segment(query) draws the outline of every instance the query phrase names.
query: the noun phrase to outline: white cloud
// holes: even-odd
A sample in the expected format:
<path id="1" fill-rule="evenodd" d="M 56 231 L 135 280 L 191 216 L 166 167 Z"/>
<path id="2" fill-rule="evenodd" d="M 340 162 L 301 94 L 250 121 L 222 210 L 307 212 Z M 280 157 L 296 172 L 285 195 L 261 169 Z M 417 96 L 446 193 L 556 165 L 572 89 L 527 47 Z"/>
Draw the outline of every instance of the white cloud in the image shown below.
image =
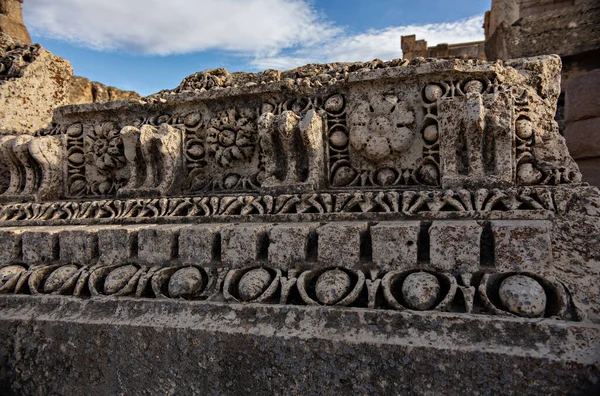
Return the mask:
<path id="1" fill-rule="evenodd" d="M 166 55 L 218 49 L 230 51 L 249 60 L 252 67 L 259 69 L 273 68 L 284 69 L 314 62 L 349 61 L 371 60 L 375 58 L 386 60 L 401 57 L 400 36 L 415 33 L 418 39 L 426 39 L 430 45 L 483 40 L 482 15 L 448 23 L 398 26 L 351 35 L 320 16 L 312 6 L 313 0 L 27 0 L 24 4 L 25 22 L 34 34 L 60 39 L 98 50 L 119 50 L 152 55 Z"/>
<path id="2" fill-rule="evenodd" d="M 350 35 L 338 34 L 325 41 L 320 42 L 315 45 L 309 45 L 292 51 L 288 54 L 281 54 L 271 57 L 256 57 L 251 63 L 260 69 L 269 68 L 290 68 L 313 62 L 354 61 L 363 61 L 376 59 L 389 60 L 401 57 L 400 42 L 401 36 L 415 34 L 418 39 L 426 39 L 430 47 L 442 43 L 460 43 L 483 40 L 483 15 L 479 15 L 453 22 L 434 24 L 397 26 L 379 30 L 372 30 L 356 35 Z"/>
<path id="3" fill-rule="evenodd" d="M 319 41 L 321 37 L 337 34 L 341 31 L 322 20 L 306 0 L 28 0 L 24 3 L 25 21 L 33 33 L 75 43 L 98 50 L 125 50 L 154 55 L 165 55 L 217 49 L 257 54 L 273 55 L 282 49 Z"/>

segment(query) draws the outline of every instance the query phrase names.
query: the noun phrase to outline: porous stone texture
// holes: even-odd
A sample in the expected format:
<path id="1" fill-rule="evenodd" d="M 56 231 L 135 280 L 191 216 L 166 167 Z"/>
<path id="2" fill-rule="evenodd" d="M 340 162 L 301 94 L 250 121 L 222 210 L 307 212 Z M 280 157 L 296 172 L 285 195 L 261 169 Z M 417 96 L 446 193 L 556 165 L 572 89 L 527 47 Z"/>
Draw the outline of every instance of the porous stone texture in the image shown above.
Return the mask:
<path id="1" fill-rule="evenodd" d="M 138 236 L 138 231 L 142 228 L 148 228 L 148 226 L 125 226 L 121 227 L 103 227 L 98 230 L 98 239 L 99 261 L 107 265 L 122 263 L 132 259 L 137 258 Z"/>
<path id="2" fill-rule="evenodd" d="M 286 269 L 298 262 L 305 262 L 314 257 L 307 257 L 309 247 L 314 249 L 316 242 L 316 230 L 320 225 L 317 223 L 301 223 L 299 224 L 284 224 L 273 227 L 269 232 L 269 240 L 268 257 L 270 263 L 279 267 Z"/>
<path id="3" fill-rule="evenodd" d="M 396 268 L 406 269 L 414 267 L 417 262 L 417 241 L 420 230 L 420 222 L 415 221 L 411 222 L 381 222 L 370 228 L 372 244 L 372 259 L 374 264 L 383 269 Z"/>
<path id="4" fill-rule="evenodd" d="M 49 262 L 58 259 L 59 251 L 59 243 L 58 236 L 62 230 L 60 227 L 41 227 L 34 230 L 26 231 L 21 235 L 22 253 L 22 258 L 24 262 L 35 264 L 40 264 Z"/>
<path id="5" fill-rule="evenodd" d="M 503 280 L 499 289 L 499 296 L 500 300 L 509 311 L 517 315 L 527 317 L 537 317 L 543 315 L 546 305 L 547 297 L 543 288 L 536 280 L 530 277 L 521 275 L 513 275 Z"/>
<path id="6" fill-rule="evenodd" d="M 2 228 L 0 231 L 0 264 L 8 264 L 19 259 L 21 255 L 21 241 L 22 235 L 25 230 L 21 228 Z"/>
<path id="7" fill-rule="evenodd" d="M 430 245 L 431 247 L 430 256 L 431 264 L 436 268 L 446 270 L 450 270 L 457 269 L 465 271 L 472 271 L 478 269 L 480 262 L 480 245 L 482 229 L 481 225 L 474 221 L 463 221 L 459 222 L 449 221 L 434 221 L 429 230 Z"/>
<path id="8" fill-rule="evenodd" d="M 496 268 L 502 271 L 537 272 L 552 264 L 552 249 L 550 229 L 552 224 L 547 221 L 500 221 L 491 221 L 491 231 L 493 235 L 494 245 L 494 260 Z"/>
<path id="9" fill-rule="evenodd" d="M 266 260 L 268 253 L 268 248 L 267 244 L 270 225 L 262 224 L 240 224 L 233 227 L 222 230 L 221 235 L 221 259 L 224 265 L 232 267 L 243 266 L 261 259 Z"/>
<path id="10" fill-rule="evenodd" d="M 138 252 L 137 257 L 143 262 L 150 264 L 163 264 L 178 256 L 180 226 L 159 225 L 155 227 L 141 228 L 138 232 Z"/>
<path id="11" fill-rule="evenodd" d="M 181 228 L 179 239 L 179 255 L 183 263 L 188 264 L 209 264 L 214 261 L 218 263 L 221 253 L 221 234 L 222 230 L 233 227 L 231 225 L 225 224 L 208 224 L 189 227 Z"/>
<path id="12" fill-rule="evenodd" d="M 88 265 L 98 257 L 98 233 L 94 228 L 88 227 L 79 227 L 72 229 L 67 229 L 60 232 L 59 237 L 59 258 L 63 261 L 81 265 Z"/>
<path id="13" fill-rule="evenodd" d="M 31 38 L 23 22 L 22 7 L 23 0 L 0 0 L 0 32 L 9 36 L 16 40 L 26 43 L 31 43 Z"/>
<path id="14" fill-rule="evenodd" d="M 52 54 L 37 44 L 26 44 L 13 40 L 4 34 L 0 34 L 0 58 L 2 64 L 0 74 L 0 134 L 14 133 L 31 135 L 50 124 L 55 108 L 69 104 L 68 89 L 73 71 L 69 62 Z"/>
<path id="15" fill-rule="evenodd" d="M 335 266 L 340 264 L 350 266 L 358 265 L 361 260 L 361 234 L 368 232 L 368 225 L 365 223 L 351 223 L 342 222 L 338 223 L 332 223 L 321 226 L 318 230 L 318 259 L 326 265 Z"/>

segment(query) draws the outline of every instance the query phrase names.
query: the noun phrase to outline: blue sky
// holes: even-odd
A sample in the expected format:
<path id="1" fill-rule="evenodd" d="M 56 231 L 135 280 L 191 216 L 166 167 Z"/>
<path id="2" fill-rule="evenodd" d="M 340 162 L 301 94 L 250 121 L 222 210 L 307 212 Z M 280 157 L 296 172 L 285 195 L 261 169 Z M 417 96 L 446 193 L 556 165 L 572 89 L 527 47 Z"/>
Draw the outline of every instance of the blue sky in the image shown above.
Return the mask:
<path id="1" fill-rule="evenodd" d="M 443 42 L 454 43 L 483 39 L 483 15 L 490 5 L 489 0 L 208 0 L 27 0 L 23 4 L 24 18 L 33 39 L 54 53 L 71 61 L 76 74 L 124 89 L 135 90 L 143 95 L 175 87 L 186 76 L 200 70 L 223 67 L 231 71 L 256 71 L 268 68 L 287 69 L 313 62 L 385 60 L 401 57 L 400 36 L 404 34 L 416 34 L 433 45 Z"/>

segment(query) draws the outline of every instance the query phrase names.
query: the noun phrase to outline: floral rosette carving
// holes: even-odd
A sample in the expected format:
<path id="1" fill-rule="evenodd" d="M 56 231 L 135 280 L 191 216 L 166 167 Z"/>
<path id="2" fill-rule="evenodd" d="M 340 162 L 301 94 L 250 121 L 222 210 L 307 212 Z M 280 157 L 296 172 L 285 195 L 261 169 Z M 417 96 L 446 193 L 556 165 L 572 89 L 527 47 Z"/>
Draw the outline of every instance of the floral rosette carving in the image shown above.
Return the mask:
<path id="1" fill-rule="evenodd" d="M 349 120 L 351 128 L 350 137 L 350 143 L 354 149 L 367 159 L 374 161 L 380 161 L 386 159 L 394 154 L 401 153 L 409 149 L 415 137 L 414 131 L 409 126 L 415 121 L 415 115 L 406 101 L 399 101 L 398 97 L 391 95 L 377 95 L 366 101 L 359 103 L 349 115 Z"/>
<path id="2" fill-rule="evenodd" d="M 236 161 L 246 161 L 251 159 L 255 150 L 257 133 L 252 110 L 248 109 L 243 109 L 238 112 L 236 109 L 229 109 L 221 112 L 215 117 L 210 120 L 209 126 L 206 137 L 206 141 L 209 154 L 213 155 L 218 165 L 225 167 L 230 167 Z"/>
<path id="3" fill-rule="evenodd" d="M 122 177 L 116 173 L 124 168 L 127 162 L 124 153 L 124 146 L 120 134 L 120 130 L 116 124 L 112 122 L 107 122 L 96 126 L 86 134 L 85 139 L 86 165 L 94 168 L 98 177 L 90 182 L 91 191 L 96 194 L 108 194 L 116 191 L 122 183 Z"/>

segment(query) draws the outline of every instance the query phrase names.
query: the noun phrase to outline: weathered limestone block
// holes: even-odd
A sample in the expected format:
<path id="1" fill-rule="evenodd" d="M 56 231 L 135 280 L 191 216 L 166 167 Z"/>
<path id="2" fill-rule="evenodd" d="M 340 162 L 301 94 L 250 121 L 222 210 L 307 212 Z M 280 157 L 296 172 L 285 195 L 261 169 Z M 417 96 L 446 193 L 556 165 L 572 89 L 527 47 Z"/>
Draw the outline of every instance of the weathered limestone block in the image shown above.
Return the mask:
<path id="1" fill-rule="evenodd" d="M 0 228 L 0 265 L 8 264 L 21 258 L 21 241 L 22 235 L 25 230 L 24 228 Z"/>
<path id="2" fill-rule="evenodd" d="M 231 268 L 242 267 L 260 260 L 266 260 L 268 255 L 268 233 L 272 225 L 268 224 L 251 224 L 240 224 L 236 225 L 232 228 L 226 228 L 221 231 L 221 258 L 223 265 Z"/>
<path id="3" fill-rule="evenodd" d="M 208 224 L 181 228 L 179 239 L 179 255 L 183 264 L 192 265 L 207 265 L 214 261 L 219 263 L 221 254 L 221 232 L 225 229 L 233 227 L 229 224 Z"/>
<path id="4" fill-rule="evenodd" d="M 361 249 L 362 241 L 369 230 L 368 224 L 364 223 L 355 223 L 341 222 L 339 223 L 330 223 L 320 227 L 317 231 L 318 233 L 318 260 L 322 265 L 329 266 L 353 267 L 359 264 L 361 260 Z"/>
<path id="5" fill-rule="evenodd" d="M 500 220 L 491 222 L 491 228 L 494 240 L 494 256 L 496 269 L 503 272 L 508 272 L 512 271 L 521 272 L 544 273 L 552 264 L 551 224 L 547 221 L 519 221 Z"/>
<path id="6" fill-rule="evenodd" d="M 482 230 L 481 225 L 474 221 L 434 221 L 429 229 L 430 243 L 430 255 L 431 265 L 436 268 L 450 271 L 473 272 L 477 271 L 480 266 L 480 245 Z"/>
<path id="7" fill-rule="evenodd" d="M 179 191 L 179 181 L 181 177 L 182 169 L 181 147 L 182 141 L 182 131 L 162 123 L 159 128 L 144 124 L 140 129 L 133 127 L 125 127 L 120 132 L 124 149 L 124 155 L 129 165 L 130 173 L 128 183 L 117 192 L 119 196 L 169 195 Z"/>
<path id="8" fill-rule="evenodd" d="M 129 260 L 137 258 L 138 252 L 138 230 L 153 227 L 152 225 L 132 226 L 127 226 L 100 228 L 98 231 L 98 238 L 99 262 L 107 265 L 124 263 Z"/>
<path id="9" fill-rule="evenodd" d="M 316 248 L 316 230 L 320 225 L 317 223 L 301 223 L 299 224 L 283 224 L 275 226 L 269 231 L 269 242 L 268 255 L 269 263 L 278 267 L 286 269 L 299 262 L 305 262 L 314 258 L 309 256 L 310 254 L 309 249 Z"/>
<path id="10" fill-rule="evenodd" d="M 55 260 L 59 258 L 59 242 L 58 235 L 64 230 L 59 227 L 33 227 L 23 233 L 21 238 L 22 248 L 22 256 L 23 262 L 30 265 L 41 264 Z"/>
<path id="11" fill-rule="evenodd" d="M 160 225 L 155 227 L 141 228 L 138 232 L 138 258 L 143 262 L 156 265 L 164 264 L 178 256 L 178 242 L 181 226 L 164 225 Z"/>
<path id="12" fill-rule="evenodd" d="M 1 36 L 0 43 L 0 57 L 2 65 L 0 75 L 0 134 L 27 134 L 31 135 L 50 124 L 55 108 L 69 104 L 69 85 L 73 71 L 69 62 L 50 53 L 38 45 L 29 45 L 13 41 L 5 36 Z"/>
<path id="13" fill-rule="evenodd" d="M 416 221 L 408 221 L 406 222 L 380 222 L 376 225 L 370 228 L 372 244 L 372 255 L 373 263 L 383 270 L 395 269 L 409 269 L 415 267 L 417 263 L 417 242 L 420 230 L 420 222 Z"/>
<path id="14" fill-rule="evenodd" d="M 21 4 L 24 0 L 0 0 L 0 33 L 3 33 L 15 39 L 25 43 L 30 43 L 31 39 L 26 27 L 24 24 L 23 19 Z"/>
<path id="15" fill-rule="evenodd" d="M 62 261 L 82 265 L 89 265 L 98 258 L 98 229 L 90 227 L 75 227 L 77 228 L 65 229 L 59 233 L 59 246 L 60 252 L 59 257 Z"/>

